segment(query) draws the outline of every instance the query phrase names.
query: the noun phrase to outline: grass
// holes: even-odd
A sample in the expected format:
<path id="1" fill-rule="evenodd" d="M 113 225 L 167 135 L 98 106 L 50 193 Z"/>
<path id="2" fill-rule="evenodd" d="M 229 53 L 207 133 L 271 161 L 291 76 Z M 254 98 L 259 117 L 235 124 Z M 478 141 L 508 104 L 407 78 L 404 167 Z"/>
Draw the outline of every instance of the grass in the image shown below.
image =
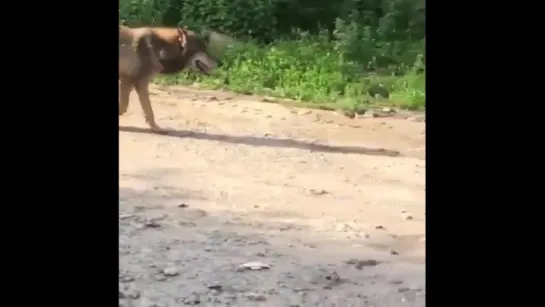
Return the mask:
<path id="1" fill-rule="evenodd" d="M 423 110 L 425 106 L 425 73 L 420 73 L 417 68 L 422 67 L 417 56 L 416 65 L 407 68 L 400 74 L 399 66 L 372 73 L 366 72 L 358 62 L 346 60 L 339 48 L 331 43 L 312 37 L 302 38 L 298 41 L 279 41 L 264 48 L 251 42 L 242 43 L 212 32 L 210 48 L 211 53 L 221 58 L 224 65 L 210 76 L 201 76 L 189 71 L 176 76 L 159 76 L 154 82 L 162 84 L 196 84 L 205 88 L 214 89 L 225 88 L 239 93 L 263 95 L 294 100 L 307 107 L 330 109 L 356 110 L 375 106 L 391 106 L 414 110 Z M 370 96 L 368 90 L 377 86 L 386 89 L 389 93 L 389 98 L 378 99 Z"/>

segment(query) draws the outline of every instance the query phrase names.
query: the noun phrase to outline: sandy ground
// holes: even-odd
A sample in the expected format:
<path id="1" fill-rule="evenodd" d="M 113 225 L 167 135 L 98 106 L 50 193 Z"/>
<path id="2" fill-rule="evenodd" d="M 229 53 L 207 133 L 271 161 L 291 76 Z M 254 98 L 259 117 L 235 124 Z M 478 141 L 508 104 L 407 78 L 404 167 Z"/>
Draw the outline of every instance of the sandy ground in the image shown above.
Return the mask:
<path id="1" fill-rule="evenodd" d="M 229 92 L 203 91 L 180 87 L 154 87 L 152 99 L 158 125 L 171 130 L 169 136 L 148 133 L 136 95 L 132 95 L 128 113 L 120 117 L 120 244 L 119 301 L 122 306 L 425 306 L 425 123 L 393 118 L 350 119 L 333 112 L 299 109 L 261 102 L 260 98 L 238 96 Z M 254 261 L 252 269 L 240 266 Z"/>

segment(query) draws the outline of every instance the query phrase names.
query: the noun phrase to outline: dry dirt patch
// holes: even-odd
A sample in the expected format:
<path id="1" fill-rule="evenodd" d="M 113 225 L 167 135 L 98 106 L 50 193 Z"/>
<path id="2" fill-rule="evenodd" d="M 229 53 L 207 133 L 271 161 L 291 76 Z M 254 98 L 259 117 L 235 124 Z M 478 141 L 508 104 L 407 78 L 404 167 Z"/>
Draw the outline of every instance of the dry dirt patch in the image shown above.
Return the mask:
<path id="1" fill-rule="evenodd" d="M 122 301 L 161 301 L 190 299 L 195 294 L 206 300 L 218 299 L 220 303 L 254 300 L 261 294 L 268 301 L 282 305 L 295 299 L 303 307 L 314 299 L 302 297 L 296 287 L 308 287 L 307 296 L 316 296 L 319 290 L 332 285 L 318 283 L 313 279 L 336 273 L 345 281 L 336 289 L 355 302 L 365 300 L 380 305 L 392 300 L 411 300 L 417 303 L 424 284 L 423 262 L 425 253 L 425 196 L 424 124 L 400 119 L 380 118 L 350 119 L 332 112 L 300 109 L 259 102 L 259 98 L 238 96 L 229 92 L 203 91 L 180 87 L 154 89 L 152 98 L 158 124 L 173 131 L 168 135 L 148 134 L 136 96 L 132 97 L 128 113 L 120 118 L 120 211 L 128 217 L 120 221 L 121 243 L 121 266 L 141 278 L 130 282 L 119 282 L 126 288 Z M 227 268 L 235 262 L 254 261 L 256 257 L 276 265 L 266 277 L 277 282 L 264 290 L 241 281 L 232 285 L 229 294 L 215 296 L 205 284 L 214 276 L 221 276 L 225 288 L 242 273 Z M 192 287 L 183 294 L 171 287 L 187 285 L 187 278 L 171 277 L 173 283 L 148 292 L 144 290 L 155 277 L 146 272 L 153 265 L 174 266 L 180 270 L 197 265 L 208 271 L 192 277 Z M 370 258 L 382 262 L 364 275 L 353 267 Z M 404 286 L 390 282 L 392 278 L 403 278 Z M 132 290 L 141 292 L 136 299 L 127 298 Z M 170 252 L 152 252 L 169 246 Z M 261 271 L 251 278 L 265 278 Z M 360 283 L 372 284 L 361 291 Z M 137 252 L 139 245 L 150 253 Z M 336 298 L 314 298 L 319 302 Z M 173 250 L 179 250 L 179 254 L 167 256 Z M 299 276 L 286 277 L 287 271 Z M 402 153 L 394 157 L 391 152 Z"/>

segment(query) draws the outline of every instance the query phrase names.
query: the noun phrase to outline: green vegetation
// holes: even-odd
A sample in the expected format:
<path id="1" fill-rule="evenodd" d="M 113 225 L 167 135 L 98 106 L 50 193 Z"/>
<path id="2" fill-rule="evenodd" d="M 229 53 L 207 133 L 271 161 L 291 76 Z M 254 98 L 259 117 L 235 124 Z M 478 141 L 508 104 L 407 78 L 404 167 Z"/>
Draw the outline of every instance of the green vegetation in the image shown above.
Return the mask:
<path id="1" fill-rule="evenodd" d="M 209 34 L 211 53 L 222 59 L 224 65 L 210 77 L 185 72 L 179 76 L 158 78 L 156 82 L 186 84 L 196 82 L 204 86 L 215 88 L 226 88 L 243 93 L 259 94 L 298 100 L 317 107 L 329 106 L 334 108 L 355 109 L 371 104 L 392 105 L 412 109 L 425 109 L 425 37 L 424 28 L 425 0 L 346 0 L 342 1 L 308 0 L 120 0 L 120 19 L 131 25 L 186 25 L 191 29 Z M 370 94 L 385 92 L 389 92 L 389 98 L 374 98 Z"/>

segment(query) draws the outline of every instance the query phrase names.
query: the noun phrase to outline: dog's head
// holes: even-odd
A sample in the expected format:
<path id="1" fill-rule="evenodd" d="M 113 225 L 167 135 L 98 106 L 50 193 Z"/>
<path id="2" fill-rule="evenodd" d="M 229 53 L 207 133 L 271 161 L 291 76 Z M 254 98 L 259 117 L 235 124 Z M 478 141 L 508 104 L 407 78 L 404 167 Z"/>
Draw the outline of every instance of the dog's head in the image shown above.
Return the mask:
<path id="1" fill-rule="evenodd" d="M 218 67 L 218 61 L 209 54 L 207 50 L 207 44 L 205 39 L 197 35 L 192 31 L 190 31 L 185 28 L 178 28 L 179 41 L 182 48 L 182 57 L 187 61 L 184 68 L 193 68 L 204 74 L 209 75 L 212 70 Z"/>

